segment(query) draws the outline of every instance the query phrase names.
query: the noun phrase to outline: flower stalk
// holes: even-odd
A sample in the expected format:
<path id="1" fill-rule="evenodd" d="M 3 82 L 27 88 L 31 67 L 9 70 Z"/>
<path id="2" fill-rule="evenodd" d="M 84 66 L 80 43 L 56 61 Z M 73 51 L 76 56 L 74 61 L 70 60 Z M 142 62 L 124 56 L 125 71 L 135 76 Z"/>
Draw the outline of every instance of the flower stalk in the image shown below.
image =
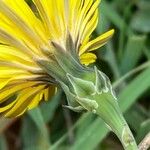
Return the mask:
<path id="1" fill-rule="evenodd" d="M 122 144 L 125 150 L 137 150 L 138 148 L 131 131 L 123 116 L 121 112 L 117 102 L 116 101 L 115 103 L 116 99 L 112 99 L 114 98 L 107 94 L 102 94 L 104 95 L 99 96 L 99 100 L 97 101 L 101 108 L 97 109 L 97 113 L 96 114 L 101 117 L 110 128 L 117 136 Z"/>

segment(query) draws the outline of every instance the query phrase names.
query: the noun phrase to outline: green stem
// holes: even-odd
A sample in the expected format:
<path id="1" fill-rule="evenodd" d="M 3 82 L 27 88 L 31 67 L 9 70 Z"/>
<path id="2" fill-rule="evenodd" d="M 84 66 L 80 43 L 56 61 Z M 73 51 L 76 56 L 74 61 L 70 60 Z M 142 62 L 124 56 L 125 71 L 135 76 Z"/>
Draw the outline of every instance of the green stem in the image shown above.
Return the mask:
<path id="1" fill-rule="evenodd" d="M 119 84 L 126 80 L 126 79 L 140 71 L 142 71 L 142 70 L 147 68 L 150 67 L 150 61 L 148 61 L 144 63 L 136 68 L 134 68 L 134 69 L 130 71 L 126 74 L 123 76 L 113 84 L 113 87 L 114 89 L 118 87 Z"/>
<path id="2" fill-rule="evenodd" d="M 96 103 L 97 102 L 99 106 L 97 110 L 96 111 L 97 115 L 101 117 L 105 122 L 117 136 L 122 144 L 125 150 L 138 150 L 138 148 L 134 138 L 120 110 L 117 102 L 116 99 L 112 100 L 114 98 L 110 95 L 107 94 L 109 93 L 104 93 L 101 95 L 99 95 L 99 99 L 96 99 Z"/>

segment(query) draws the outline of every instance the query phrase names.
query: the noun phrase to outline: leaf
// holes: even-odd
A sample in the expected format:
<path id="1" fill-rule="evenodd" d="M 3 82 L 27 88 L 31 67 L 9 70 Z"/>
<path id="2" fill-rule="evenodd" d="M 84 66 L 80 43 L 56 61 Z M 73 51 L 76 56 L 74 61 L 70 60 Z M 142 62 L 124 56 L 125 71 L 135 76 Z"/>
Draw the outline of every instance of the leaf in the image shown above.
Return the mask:
<path id="1" fill-rule="evenodd" d="M 137 5 L 140 10 L 150 10 L 150 1 L 148 0 L 141 0 L 137 1 L 136 5 Z"/>
<path id="2" fill-rule="evenodd" d="M 0 150 L 8 150 L 7 142 L 5 137 L 2 133 L 2 135 L 0 135 Z"/>
<path id="3" fill-rule="evenodd" d="M 85 115 L 82 115 L 70 130 L 74 130 L 76 128 L 80 127 L 80 125 L 85 123 L 87 119 L 88 121 L 90 117 L 91 119 L 91 113 L 87 112 L 85 113 L 83 114 Z M 64 135 L 60 138 L 60 139 L 56 141 L 57 142 L 53 144 L 49 150 L 57 150 L 60 146 L 66 139 L 68 135 L 69 131 Z"/>
<path id="4" fill-rule="evenodd" d="M 95 122 L 95 115 L 94 115 L 91 113 L 89 113 L 88 116 L 81 120 L 80 118 L 80 120 L 77 127 L 76 126 L 76 130 L 77 134 L 76 132 L 76 138 L 78 138 L 82 136 L 83 133 L 84 135 L 85 130 L 88 130 L 89 124 L 90 126 L 93 122 L 94 120 Z M 84 118 L 84 115 L 83 116 Z"/>
<path id="5" fill-rule="evenodd" d="M 27 117 L 26 115 L 23 121 L 22 133 L 22 137 L 24 145 L 24 150 L 37 150 L 48 149 L 50 146 L 50 141 L 48 133 L 48 130 L 44 121 L 44 119 L 42 115 L 41 111 L 39 107 L 36 108 L 28 112 L 28 113 Z"/>
<path id="6" fill-rule="evenodd" d="M 123 112 L 127 111 L 138 99 L 150 86 L 150 68 L 148 68 L 139 75 L 130 83 L 129 83 L 119 95 L 119 101 L 121 109 Z"/>
<path id="7" fill-rule="evenodd" d="M 43 134 L 45 133 L 41 133 L 33 121 L 29 116 L 25 116 L 23 122 L 23 126 L 21 131 L 21 135 L 23 144 L 23 150 L 39 150 L 48 149 L 49 145 L 49 143 L 47 137 Z"/>
<path id="8" fill-rule="evenodd" d="M 93 149 L 98 145 L 99 141 L 103 140 L 103 139 L 107 134 L 109 131 L 103 121 L 99 118 L 97 118 L 92 124 L 88 125 L 88 127 L 81 136 L 77 139 L 76 140 L 74 144 L 70 149 L 71 150 L 75 150 L 84 149 L 89 150 Z"/>
<path id="9" fill-rule="evenodd" d="M 138 132 L 137 133 L 137 137 L 136 138 L 138 142 L 139 143 L 142 139 L 143 141 L 143 139 L 147 134 L 148 132 L 149 134 L 150 128 L 150 119 L 148 119 L 144 121 L 140 126 L 140 128 Z"/>
<path id="10" fill-rule="evenodd" d="M 62 91 L 58 90 L 60 91 L 57 91 L 57 92 L 49 101 L 42 103 L 40 107 L 41 111 L 44 121 L 45 122 L 47 123 L 52 120 L 55 112 L 57 108 L 60 104 L 61 97 L 62 95 Z"/>
<path id="11" fill-rule="evenodd" d="M 147 58 L 149 61 L 150 59 L 150 51 L 146 46 L 143 50 L 143 52 Z"/>
<path id="12" fill-rule="evenodd" d="M 145 33 L 149 33 L 150 31 L 150 17 L 149 13 L 150 15 L 150 10 L 148 9 L 149 10 L 145 9 L 147 10 L 140 10 L 136 12 L 138 13 L 135 13 L 132 19 L 131 24 L 132 29 L 136 30 L 137 31 Z"/>
<path id="13" fill-rule="evenodd" d="M 48 133 L 48 131 L 46 127 L 46 125 L 44 121 L 44 119 L 41 112 L 40 107 L 39 109 L 38 107 L 28 112 L 28 114 L 32 120 L 34 124 L 35 128 L 36 126 L 38 130 L 42 133 L 45 138 L 45 140 L 49 141 L 47 140 L 49 140 Z"/>
<path id="14" fill-rule="evenodd" d="M 125 24 L 124 20 L 123 20 L 119 14 L 111 5 L 111 4 L 106 1 L 102 1 L 100 7 L 99 5 L 102 14 L 103 14 L 117 27 L 121 30 L 123 28 Z"/>
<path id="15" fill-rule="evenodd" d="M 125 50 L 124 55 L 123 55 L 120 68 L 122 73 L 123 74 L 127 73 L 129 71 L 134 68 L 140 58 L 141 58 L 142 54 L 142 50 L 143 50 L 146 38 L 145 36 L 138 36 L 134 35 L 134 36 L 129 37 Z"/>
<path id="16" fill-rule="evenodd" d="M 114 75 L 115 79 L 118 79 L 120 77 L 120 73 L 119 68 L 117 62 L 116 56 L 113 50 L 113 48 L 112 43 L 109 42 L 106 46 L 105 55 L 103 56 L 104 58 L 108 63 L 110 67 L 111 68 Z"/>
<path id="17" fill-rule="evenodd" d="M 125 117 L 127 121 L 131 127 L 136 133 L 139 131 L 140 127 L 141 124 L 149 117 L 147 112 L 143 107 L 139 105 L 134 105 L 136 106 L 131 107 L 129 111 L 125 114 Z"/>

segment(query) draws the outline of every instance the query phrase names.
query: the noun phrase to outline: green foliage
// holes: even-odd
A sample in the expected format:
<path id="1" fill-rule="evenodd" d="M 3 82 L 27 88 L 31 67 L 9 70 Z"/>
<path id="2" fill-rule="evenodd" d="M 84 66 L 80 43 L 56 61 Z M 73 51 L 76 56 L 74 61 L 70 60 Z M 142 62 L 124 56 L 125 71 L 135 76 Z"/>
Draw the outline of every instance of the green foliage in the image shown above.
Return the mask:
<path id="1" fill-rule="evenodd" d="M 97 35 L 111 28 L 115 28 L 115 34 L 110 42 L 99 50 L 96 51 L 98 58 L 96 63 L 98 67 L 110 77 L 114 85 L 121 109 L 124 113 L 126 119 L 134 133 L 134 135 L 138 143 L 139 143 L 150 130 L 150 101 L 149 103 L 150 95 L 150 65 L 147 65 L 141 69 L 136 69 L 146 63 L 150 60 L 150 40 L 149 36 L 150 30 L 150 1 L 146 0 L 133 1 L 129 0 L 103 0 L 100 7 L 100 21 L 94 35 L 93 36 Z M 44 102 L 37 108 L 29 112 L 20 118 L 16 119 L 8 119 L 0 118 L 0 149 L 5 150 L 13 148 L 13 149 L 34 150 L 68 150 L 95 150 L 116 149 L 120 144 L 110 131 L 109 127 L 106 126 L 103 121 L 95 116 L 88 113 L 79 114 L 69 111 L 65 111 L 61 104 L 65 105 L 66 103 L 65 98 L 61 91 L 58 91 L 55 96 L 51 98 L 48 102 Z M 14 143 L 10 142 L 13 138 Z"/>

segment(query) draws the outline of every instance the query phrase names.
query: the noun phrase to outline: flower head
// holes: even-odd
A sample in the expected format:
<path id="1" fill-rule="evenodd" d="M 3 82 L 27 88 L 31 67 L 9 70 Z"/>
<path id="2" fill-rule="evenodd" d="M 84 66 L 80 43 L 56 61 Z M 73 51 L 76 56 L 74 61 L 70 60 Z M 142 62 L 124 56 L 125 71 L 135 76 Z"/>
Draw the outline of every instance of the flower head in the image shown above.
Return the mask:
<path id="1" fill-rule="evenodd" d="M 0 5 L 0 73 L 0 112 L 4 113 L 7 116 L 19 116 L 27 110 L 37 106 L 42 99 L 47 100 L 50 95 L 55 92 L 55 87 L 53 85 L 57 84 L 57 79 L 54 74 L 54 69 L 57 69 L 58 60 L 62 54 L 62 58 L 68 56 L 63 53 L 69 53 L 75 59 L 85 65 L 95 62 L 96 58 L 92 51 L 104 45 L 113 34 L 114 30 L 111 30 L 91 41 L 91 35 L 98 23 L 98 7 L 101 0 L 33 0 L 33 6 L 32 10 L 24 0 L 1 0 Z M 49 73 L 40 65 L 39 60 L 44 60 L 48 62 L 48 67 L 53 71 Z M 59 71 L 61 77 L 64 72 Z M 68 62 L 68 64 L 73 62 Z"/>

